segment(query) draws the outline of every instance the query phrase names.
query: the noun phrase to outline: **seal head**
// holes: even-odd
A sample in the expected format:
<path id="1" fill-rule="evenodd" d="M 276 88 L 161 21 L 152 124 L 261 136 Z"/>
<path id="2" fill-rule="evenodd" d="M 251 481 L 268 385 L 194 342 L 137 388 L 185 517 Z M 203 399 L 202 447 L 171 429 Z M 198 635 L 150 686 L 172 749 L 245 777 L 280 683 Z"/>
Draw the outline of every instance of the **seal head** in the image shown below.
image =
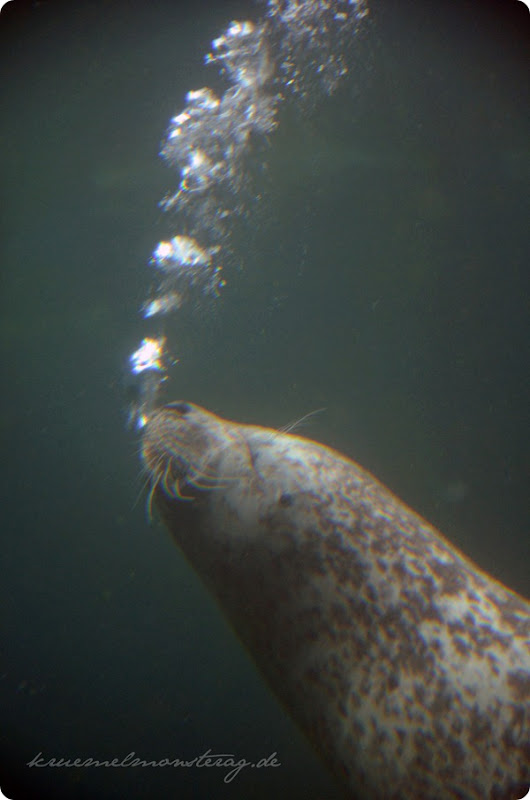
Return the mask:
<path id="1" fill-rule="evenodd" d="M 143 433 L 142 456 L 151 479 L 151 494 L 176 542 L 216 598 L 229 621 L 284 706 L 313 743 L 329 767 L 357 800 L 512 800 L 523 795 L 530 782 L 530 604 L 486 574 L 356 463 L 325 446 L 287 433 L 226 421 L 192 404 L 177 401 L 153 413 Z"/>

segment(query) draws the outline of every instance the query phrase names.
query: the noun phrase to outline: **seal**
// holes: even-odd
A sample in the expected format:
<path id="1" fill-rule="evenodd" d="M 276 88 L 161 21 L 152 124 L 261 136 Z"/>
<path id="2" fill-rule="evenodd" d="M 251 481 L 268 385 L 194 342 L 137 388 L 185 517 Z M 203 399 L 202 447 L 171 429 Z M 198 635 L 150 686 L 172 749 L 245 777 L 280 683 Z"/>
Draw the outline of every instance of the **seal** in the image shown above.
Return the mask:
<path id="1" fill-rule="evenodd" d="M 481 570 L 367 472 L 340 453 L 304 438 L 261 427 L 226 421 L 193 404 L 175 401 L 153 412 L 144 430 L 141 454 L 151 482 L 151 495 L 174 539 L 212 593 L 268 683 L 334 773 L 356 800 L 506 800 L 523 796 L 530 780 L 530 604 Z"/>

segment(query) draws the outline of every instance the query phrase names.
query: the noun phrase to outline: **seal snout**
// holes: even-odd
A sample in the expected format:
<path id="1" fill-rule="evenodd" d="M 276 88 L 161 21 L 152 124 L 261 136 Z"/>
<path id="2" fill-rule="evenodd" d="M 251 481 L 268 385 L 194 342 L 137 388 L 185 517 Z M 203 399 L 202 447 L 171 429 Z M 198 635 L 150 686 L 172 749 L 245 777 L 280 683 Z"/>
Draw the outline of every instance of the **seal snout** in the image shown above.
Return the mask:
<path id="1" fill-rule="evenodd" d="M 151 478 L 151 489 L 149 499 L 149 508 L 151 504 L 151 497 L 158 486 L 169 496 L 181 498 L 180 483 L 184 481 L 196 457 L 193 444 L 192 427 L 188 416 L 192 411 L 192 405 L 185 402 L 173 402 L 159 409 L 152 414 L 145 428 L 142 440 L 142 458 Z"/>
<path id="2" fill-rule="evenodd" d="M 142 457 L 151 478 L 151 488 L 148 505 L 151 506 L 151 497 L 158 488 L 170 499 L 178 501 L 194 499 L 198 491 L 216 488 L 226 484 L 226 480 L 220 481 L 217 472 L 216 462 L 220 451 L 226 445 L 224 430 L 224 426 L 216 416 L 190 403 L 182 401 L 174 401 L 159 409 L 152 414 L 144 430 L 142 442 Z"/>

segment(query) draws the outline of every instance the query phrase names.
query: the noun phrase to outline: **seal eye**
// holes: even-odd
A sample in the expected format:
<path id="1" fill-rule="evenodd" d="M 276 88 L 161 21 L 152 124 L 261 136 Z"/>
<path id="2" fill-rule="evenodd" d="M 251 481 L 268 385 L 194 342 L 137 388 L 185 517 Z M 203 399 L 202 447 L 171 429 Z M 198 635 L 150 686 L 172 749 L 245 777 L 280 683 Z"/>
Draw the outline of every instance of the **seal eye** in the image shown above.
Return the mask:
<path id="1" fill-rule="evenodd" d="M 168 407 L 175 411 L 180 415 L 183 416 L 187 415 L 191 410 L 191 406 L 185 402 L 175 402 L 169 404 Z"/>

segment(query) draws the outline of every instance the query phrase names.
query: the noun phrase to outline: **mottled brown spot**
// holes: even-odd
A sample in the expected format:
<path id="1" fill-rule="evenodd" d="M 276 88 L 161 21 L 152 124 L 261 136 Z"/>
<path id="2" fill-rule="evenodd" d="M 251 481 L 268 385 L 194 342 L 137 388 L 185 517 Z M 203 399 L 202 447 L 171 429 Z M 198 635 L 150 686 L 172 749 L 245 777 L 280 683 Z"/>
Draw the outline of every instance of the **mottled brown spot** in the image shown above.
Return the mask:
<path id="1" fill-rule="evenodd" d="M 455 694 L 451 690 L 451 688 L 447 680 L 442 678 L 437 681 L 436 690 L 430 709 L 433 715 L 444 715 L 450 711 L 455 699 Z"/>
<path id="2" fill-rule="evenodd" d="M 454 718 L 451 725 L 451 729 L 453 733 L 457 735 L 461 734 L 464 727 L 463 719 L 459 717 L 455 717 L 457 718 Z"/>
<path id="3" fill-rule="evenodd" d="M 431 650 L 435 656 L 439 657 L 439 658 L 443 657 L 444 650 L 443 646 L 441 642 L 437 637 L 431 641 Z"/>
<path id="4" fill-rule="evenodd" d="M 434 605 L 427 591 L 427 597 L 422 590 L 426 587 L 419 581 L 414 582 L 415 589 L 404 588 L 401 593 L 403 600 L 403 605 L 404 611 L 413 618 L 416 623 L 423 621 L 430 621 L 437 622 L 441 624 L 444 620 L 438 608 Z"/>
<path id="5" fill-rule="evenodd" d="M 466 758 L 466 754 L 464 749 L 461 743 L 457 740 L 451 737 L 448 737 L 445 742 L 446 749 L 452 761 L 453 762 L 458 764 L 464 762 Z"/>
<path id="6" fill-rule="evenodd" d="M 490 647 L 498 647 L 505 649 L 510 646 L 511 637 L 500 633 L 490 625 L 483 624 L 479 625 L 466 625 L 460 621 L 451 621 L 447 626 L 453 637 L 453 641 L 458 637 L 467 642 L 474 645 L 475 652 L 482 653 Z"/>
<path id="7" fill-rule="evenodd" d="M 466 583 L 463 572 L 455 563 L 446 563 L 436 560 L 432 560 L 432 570 L 438 578 L 438 589 L 442 595 L 452 595 L 457 594 L 465 588 Z"/>
<path id="8" fill-rule="evenodd" d="M 383 575 L 387 573 L 388 571 L 388 562 L 381 558 L 377 558 L 375 563 L 380 574 Z"/>
<path id="9" fill-rule="evenodd" d="M 365 728 L 363 724 L 359 721 L 355 720 L 352 726 L 352 732 L 354 736 L 358 739 L 362 739 L 365 734 Z"/>
<path id="10" fill-rule="evenodd" d="M 491 673 L 497 676 L 501 673 L 497 665 L 497 661 L 495 656 L 491 653 L 487 653 L 487 658 L 489 666 Z"/>
<path id="11" fill-rule="evenodd" d="M 522 670 L 517 670 L 507 674 L 507 681 L 513 691 L 516 700 L 521 702 L 527 700 L 530 696 L 530 673 Z"/>
<path id="12" fill-rule="evenodd" d="M 339 603 L 332 603 L 330 607 L 330 615 L 332 619 L 334 624 L 339 628 L 348 628 L 351 623 L 351 619 L 348 613 L 346 608 L 343 604 Z"/>
<path id="13" fill-rule="evenodd" d="M 511 639 L 510 635 L 504 635 L 502 634 L 491 626 L 483 624 L 470 629 L 470 635 L 478 648 L 485 648 L 497 646 L 504 650 L 509 647 Z"/>
<path id="14" fill-rule="evenodd" d="M 476 622 L 475 618 L 472 613 L 468 612 L 463 617 L 464 621 L 467 625 L 474 626 L 476 625 Z M 468 594 L 468 598 L 469 600 L 469 596 Z"/>
<path id="15" fill-rule="evenodd" d="M 501 741 L 503 745 L 506 750 L 510 750 L 516 746 L 516 742 L 512 728 L 508 726 L 504 731 L 501 737 Z"/>
<path id="16" fill-rule="evenodd" d="M 366 583 L 365 588 L 365 593 L 367 597 L 367 598 L 371 603 L 376 602 L 377 598 L 377 594 L 374 587 L 370 583 Z"/>
<path id="17" fill-rule="evenodd" d="M 432 744 L 433 736 L 428 731 L 418 730 L 414 732 L 413 742 L 416 755 L 414 761 L 416 768 L 424 771 L 428 773 L 431 771 L 432 753 Z"/>
<path id="18" fill-rule="evenodd" d="M 464 656 L 468 654 L 472 650 L 468 644 L 465 640 L 458 636 L 453 636 L 453 643 L 456 650 L 459 654 Z"/>
<path id="19" fill-rule="evenodd" d="M 487 715 L 480 712 L 475 708 L 469 712 L 469 723 L 468 727 L 469 735 L 469 740 L 471 744 L 476 746 L 485 741 L 491 741 L 492 731 L 492 725 L 491 720 Z"/>
<path id="20" fill-rule="evenodd" d="M 347 545 L 336 531 L 326 537 L 325 541 L 326 547 L 326 563 L 331 571 L 333 572 L 340 583 L 350 583 L 357 586 L 362 584 L 365 571 L 362 564 L 351 547 Z"/>
<path id="21" fill-rule="evenodd" d="M 358 600 L 351 597 L 348 600 L 348 604 L 351 612 L 351 616 L 350 620 L 353 620 L 357 628 L 362 628 L 369 630 L 375 622 L 374 617 L 374 610 L 362 600 Z M 354 634 L 353 629 L 350 633 Z"/>
<path id="22" fill-rule="evenodd" d="M 397 674 L 395 673 L 391 673 L 388 678 L 387 683 L 387 687 L 388 691 L 392 691 L 396 689 L 399 685 L 399 678 Z"/>
<path id="23" fill-rule="evenodd" d="M 424 683 L 416 683 L 414 686 L 414 693 L 415 699 L 419 706 L 423 706 L 425 702 L 425 698 L 426 690 Z"/>
<path id="24" fill-rule="evenodd" d="M 371 540 L 370 545 L 370 550 L 374 553 L 378 555 L 384 555 L 388 553 L 390 549 L 390 541 L 386 538 L 380 537 L 376 537 Z"/>
<path id="25" fill-rule="evenodd" d="M 530 617 L 527 606 L 524 602 L 511 592 L 505 592 L 503 599 L 501 601 L 494 595 L 488 594 L 488 597 L 499 611 L 503 624 L 511 629 L 515 635 L 526 637 L 530 637 Z"/>

